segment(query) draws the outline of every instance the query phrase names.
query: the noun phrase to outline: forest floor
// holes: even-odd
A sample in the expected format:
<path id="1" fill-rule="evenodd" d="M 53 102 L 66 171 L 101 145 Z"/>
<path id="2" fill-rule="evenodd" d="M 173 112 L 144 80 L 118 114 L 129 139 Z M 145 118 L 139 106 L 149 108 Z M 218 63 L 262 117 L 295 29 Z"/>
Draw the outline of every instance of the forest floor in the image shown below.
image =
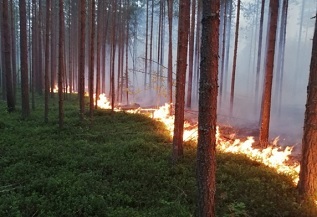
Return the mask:
<path id="1" fill-rule="evenodd" d="M 58 127 L 58 104 L 57 97 L 50 102 L 50 110 L 49 123 L 44 123 L 44 104 L 41 98 L 36 99 L 36 109 L 27 120 L 21 120 L 20 105 L 17 105 L 17 111 L 11 114 L 6 113 L 5 102 L 0 101 L 0 216 L 60 216 L 137 217 L 181 217 L 195 216 L 197 192 L 195 174 L 195 165 L 196 151 L 195 144 L 185 143 L 185 157 L 176 165 L 172 165 L 171 156 L 172 148 L 170 136 L 161 123 L 139 114 L 129 114 L 122 112 L 112 113 L 106 110 L 96 110 L 92 123 L 88 117 L 84 122 L 79 121 L 77 100 L 75 95 L 65 101 L 65 126 L 61 131 Z M 304 217 L 317 216 L 316 206 L 312 204 L 300 204 L 296 189 L 291 177 L 278 174 L 272 169 L 250 160 L 244 156 L 225 153 L 217 153 L 217 173 L 216 212 L 218 216 L 240 217 L 244 216 L 255 217 L 293 216 Z"/>

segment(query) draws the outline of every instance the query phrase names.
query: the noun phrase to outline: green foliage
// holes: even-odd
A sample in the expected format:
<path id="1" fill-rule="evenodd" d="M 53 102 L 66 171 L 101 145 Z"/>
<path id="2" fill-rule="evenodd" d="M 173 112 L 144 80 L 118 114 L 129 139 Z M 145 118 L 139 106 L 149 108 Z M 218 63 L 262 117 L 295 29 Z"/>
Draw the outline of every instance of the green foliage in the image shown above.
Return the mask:
<path id="1" fill-rule="evenodd" d="M 79 119 L 76 96 L 70 96 L 65 102 L 65 127 L 62 131 L 58 127 L 57 109 L 58 103 L 57 99 L 51 100 L 50 109 L 49 124 L 45 124 L 43 118 L 44 114 L 42 105 L 37 108 L 27 120 L 21 120 L 19 112 L 8 114 L 5 108 L 5 103 L 0 102 L 0 202 L 0 216 L 104 216 L 115 217 L 138 216 L 150 217 L 165 216 L 186 217 L 195 215 L 196 210 L 195 147 L 186 143 L 185 156 L 178 165 L 171 165 L 171 140 L 163 125 L 142 115 L 127 114 L 123 112 L 115 113 L 103 110 L 97 110 L 92 121 L 88 119 L 81 123 Z M 249 160 L 242 156 L 219 153 L 218 157 L 216 206 L 217 216 L 243 217 L 248 216 L 315 216 L 308 214 L 308 209 L 315 210 L 313 206 L 304 206 L 296 202 L 298 198 L 295 188 L 290 177 L 278 175 L 271 169 Z"/>

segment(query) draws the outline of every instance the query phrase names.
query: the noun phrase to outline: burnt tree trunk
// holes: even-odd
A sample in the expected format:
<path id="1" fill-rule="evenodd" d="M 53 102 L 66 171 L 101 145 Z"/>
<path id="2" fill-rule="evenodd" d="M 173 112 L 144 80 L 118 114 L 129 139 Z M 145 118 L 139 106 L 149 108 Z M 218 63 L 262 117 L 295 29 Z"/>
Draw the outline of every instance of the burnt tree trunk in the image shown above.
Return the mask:
<path id="1" fill-rule="evenodd" d="M 95 0 L 91 0 L 91 15 L 90 26 L 91 30 L 90 41 L 90 52 L 89 79 L 89 97 L 90 101 L 89 106 L 89 113 L 91 119 L 93 117 L 94 105 L 94 100 L 93 96 L 94 90 L 94 47 L 95 29 Z"/>

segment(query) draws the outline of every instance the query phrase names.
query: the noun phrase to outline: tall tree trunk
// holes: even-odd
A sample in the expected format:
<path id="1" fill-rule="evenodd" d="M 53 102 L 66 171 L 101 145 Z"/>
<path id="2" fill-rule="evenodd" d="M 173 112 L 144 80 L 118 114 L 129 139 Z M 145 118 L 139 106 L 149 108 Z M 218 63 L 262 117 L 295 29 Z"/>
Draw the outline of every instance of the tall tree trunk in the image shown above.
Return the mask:
<path id="1" fill-rule="evenodd" d="M 20 41 L 21 51 L 20 55 L 21 61 L 21 84 L 22 104 L 22 117 L 23 119 L 28 117 L 30 113 L 29 100 L 29 94 L 28 73 L 28 60 L 27 39 L 27 27 L 26 6 L 26 1 L 24 0 L 20 0 L 19 2 L 20 18 Z"/>
<path id="2" fill-rule="evenodd" d="M 154 0 L 152 0 L 151 7 L 151 23 L 150 30 L 151 28 L 150 32 L 151 30 L 150 37 L 150 55 L 149 60 L 150 64 L 149 69 L 149 88 L 151 91 L 152 85 L 152 67 L 153 63 L 152 65 L 153 49 L 153 31 L 154 15 Z"/>
<path id="3" fill-rule="evenodd" d="M 288 8 L 288 0 L 283 0 L 282 12 L 281 17 L 279 36 L 279 50 L 277 64 L 277 68 L 276 72 L 278 77 L 276 85 L 276 91 L 275 93 L 277 104 L 278 111 L 279 115 L 281 111 L 282 99 L 283 84 L 284 70 L 284 64 L 285 50 L 287 22 Z"/>
<path id="4" fill-rule="evenodd" d="M 144 90 L 146 90 L 147 81 L 148 65 L 148 31 L 149 27 L 148 29 L 149 15 L 149 0 L 147 0 L 146 3 L 146 33 L 145 50 L 145 59 L 144 74 L 145 78 L 144 76 Z"/>
<path id="5" fill-rule="evenodd" d="M 90 56 L 89 75 L 89 87 L 90 111 L 89 109 L 90 118 L 94 117 L 93 116 L 94 106 L 94 100 L 93 96 L 94 90 L 94 47 L 95 29 L 95 0 L 90 0 L 92 1 L 91 8 L 91 16 L 90 25 L 91 29 L 90 42 Z"/>
<path id="6" fill-rule="evenodd" d="M 307 90 L 307 98 L 305 115 L 304 126 L 304 133 L 302 143 L 302 154 L 299 177 L 298 188 L 300 195 L 305 199 L 313 198 L 315 201 L 317 198 L 317 128 L 315 127 L 317 124 L 317 85 L 317 17 L 315 17 L 315 27 L 313 41 L 312 53 L 311 57 L 310 70 L 309 80 Z"/>
<path id="7" fill-rule="evenodd" d="M 216 170 L 216 131 L 217 109 L 218 81 L 218 63 L 219 41 L 219 10 L 220 4 L 219 0 L 214 1 L 208 0 L 203 0 L 202 36 L 201 59 L 200 88 L 199 95 L 199 106 L 198 129 L 197 167 L 198 197 L 198 217 L 215 217 L 215 194 L 216 188 L 215 184 Z"/>
<path id="8" fill-rule="evenodd" d="M 64 121 L 64 112 L 63 85 L 63 76 L 65 72 L 64 53 L 64 43 L 65 35 L 64 30 L 65 32 L 64 15 L 64 9 L 63 11 L 64 2 L 63 0 L 59 0 L 59 62 L 58 81 L 58 85 L 59 105 L 59 127 L 63 129 Z"/>
<path id="9" fill-rule="evenodd" d="M 85 91 L 85 31 L 86 23 L 85 25 L 86 17 L 86 2 L 85 0 L 81 0 L 80 5 L 80 24 L 79 43 L 79 74 L 78 78 L 79 78 L 78 86 L 79 92 L 78 90 L 79 96 L 80 118 L 82 120 L 84 119 L 85 105 L 84 95 Z"/>
<path id="10" fill-rule="evenodd" d="M 2 35 L 4 42 L 4 55 L 5 53 L 4 60 L 5 70 L 6 88 L 7 108 L 8 112 L 13 112 L 15 109 L 15 104 L 13 88 L 12 76 L 12 72 L 11 51 L 11 34 L 9 22 L 9 7 L 8 0 L 3 0 L 3 5 L 2 3 L 3 9 L 3 27 L 2 25 L 3 31 L 2 30 L 3 37 Z"/>
<path id="11" fill-rule="evenodd" d="M 52 6 L 53 4 L 52 11 L 51 28 L 52 28 L 51 35 L 51 71 L 50 88 L 51 98 L 55 97 L 54 96 L 54 90 L 56 83 L 56 68 L 57 70 L 56 64 L 57 60 L 56 59 L 56 51 L 57 39 L 56 35 L 57 29 L 57 15 L 56 10 L 54 6 L 56 5 L 55 2 L 55 0 L 52 0 Z"/>
<path id="12" fill-rule="evenodd" d="M 231 86 L 230 103 L 230 116 L 234 115 L 233 114 L 234 95 L 235 87 L 235 79 L 236 71 L 237 55 L 238 43 L 239 31 L 240 13 L 240 8 L 241 2 L 242 1 L 238 0 L 237 7 L 237 12 L 236 25 L 235 36 L 234 53 L 233 63 L 231 81 Z"/>
<path id="13" fill-rule="evenodd" d="M 224 73 L 225 62 L 226 46 L 226 42 L 227 24 L 227 19 L 228 21 L 227 14 L 227 8 L 228 4 L 227 0 L 223 0 L 223 5 L 224 3 L 223 9 L 224 7 L 223 14 L 223 26 L 222 39 L 222 43 L 221 60 L 221 64 L 220 77 L 219 94 L 219 105 L 221 108 L 223 93 L 223 89 L 224 83 L 223 85 Z"/>
<path id="14" fill-rule="evenodd" d="M 49 59 L 50 51 L 49 47 L 50 37 L 51 26 L 50 28 L 51 20 L 51 0 L 47 0 L 46 3 L 46 35 L 45 54 L 45 71 L 44 80 L 45 100 L 44 119 L 45 123 L 49 122 L 48 121 L 49 105 Z"/>
<path id="15" fill-rule="evenodd" d="M 125 78 L 126 84 L 125 82 L 126 94 L 126 101 L 128 105 L 129 103 L 129 80 L 128 63 L 128 57 L 129 39 L 130 36 L 129 33 L 130 24 L 129 19 L 129 14 L 127 14 L 126 23 L 126 43 L 125 47 L 126 49 L 125 54 L 126 64 L 125 62 L 126 70 L 125 68 L 126 74 Z M 127 7 L 128 9 L 130 5 L 130 1 L 128 0 L 127 0 Z M 148 5 L 148 0 L 147 3 Z M 147 69 L 146 72 L 147 74 Z M 146 61 L 148 61 L 147 59 Z"/>
<path id="16" fill-rule="evenodd" d="M 113 7 L 114 7 L 112 11 L 113 12 L 112 21 L 112 41 L 111 66 L 111 86 L 111 110 L 114 111 L 115 103 L 115 74 L 114 72 L 115 66 L 114 62 L 115 64 L 116 46 L 116 40 L 115 36 L 116 30 L 115 32 L 116 20 L 117 9 L 116 5 L 117 5 L 115 1 L 113 1 Z"/>
<path id="17" fill-rule="evenodd" d="M 259 92 L 259 84 L 261 68 L 262 52 L 262 40 L 263 30 L 264 14 L 265 4 L 265 0 L 262 0 L 261 7 L 260 23 L 259 26 L 260 26 L 259 31 L 258 49 L 257 58 L 256 78 L 255 89 L 255 102 L 258 102 Z M 255 103 L 256 105 L 258 104 L 256 103 Z"/>
<path id="18" fill-rule="evenodd" d="M 196 13 L 195 15 L 196 5 L 196 0 L 193 0 L 191 6 L 191 26 L 189 42 L 189 55 L 188 74 L 188 80 L 187 99 L 187 107 L 190 108 L 191 108 L 192 100 L 192 89 L 193 73 L 194 47 L 195 28 L 195 19 Z"/>
<path id="19" fill-rule="evenodd" d="M 172 30 L 173 24 L 173 0 L 168 0 L 168 17 L 169 29 L 169 33 L 168 58 L 168 85 L 168 101 L 170 105 L 173 101 L 173 49 L 172 44 L 173 40 L 172 36 L 173 28 Z"/>
<path id="20" fill-rule="evenodd" d="M 10 0 L 11 10 L 11 36 L 12 41 L 11 45 L 12 53 L 12 82 L 14 98 L 14 101 L 16 101 L 16 97 L 17 71 L 17 67 L 16 48 L 16 32 L 15 11 L 15 5 L 13 1 L 14 0 Z"/>
<path id="21" fill-rule="evenodd" d="M 184 114 L 185 84 L 186 76 L 187 58 L 188 44 L 188 40 L 190 21 L 190 0 L 182 0 L 179 5 L 179 11 L 178 34 L 178 38 L 177 61 L 176 83 L 175 118 L 174 125 L 173 148 L 173 159 L 175 163 L 179 158 L 183 156 L 183 141 L 184 119 Z"/>
<path id="22" fill-rule="evenodd" d="M 96 88 L 95 105 L 95 109 L 99 108 L 98 107 L 98 101 L 100 93 L 100 70 L 101 64 L 100 60 L 101 56 L 101 48 L 102 30 L 102 23 L 101 23 L 103 19 L 101 19 L 102 12 L 103 8 L 103 4 L 99 1 L 98 0 L 97 15 L 97 45 L 96 49 L 97 53 L 97 60 L 96 65 L 97 63 L 96 80 Z"/>
<path id="23" fill-rule="evenodd" d="M 279 1 L 274 0 L 270 0 L 270 17 L 268 45 L 266 57 L 266 70 L 264 88 L 262 103 L 261 118 L 261 123 L 259 139 L 261 146 L 265 148 L 268 146 L 269 128 L 270 119 L 271 103 L 272 82 L 273 78 L 274 61 L 276 36 L 277 26 L 278 15 Z"/>

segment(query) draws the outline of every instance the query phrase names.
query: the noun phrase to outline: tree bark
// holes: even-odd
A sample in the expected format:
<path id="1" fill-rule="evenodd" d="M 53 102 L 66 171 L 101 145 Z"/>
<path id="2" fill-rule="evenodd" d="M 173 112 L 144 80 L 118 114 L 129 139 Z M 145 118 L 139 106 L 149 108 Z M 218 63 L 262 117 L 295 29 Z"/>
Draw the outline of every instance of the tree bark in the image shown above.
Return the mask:
<path id="1" fill-rule="evenodd" d="M 3 0 L 3 5 L 2 3 L 3 9 L 3 31 L 2 31 L 4 43 L 4 52 L 5 56 L 4 57 L 5 72 L 6 86 L 6 90 L 7 108 L 8 112 L 12 112 L 15 111 L 15 104 L 13 88 L 12 73 L 11 51 L 11 34 L 9 22 L 9 7 L 8 0 Z"/>
<path id="2" fill-rule="evenodd" d="M 193 0 L 191 6 L 191 26 L 189 42 L 189 58 L 188 75 L 187 102 L 187 107 L 190 108 L 191 108 L 192 100 L 192 89 L 193 73 L 194 49 L 194 45 L 195 27 L 195 19 L 196 13 L 195 15 L 196 5 L 196 0 Z"/>
<path id="3" fill-rule="evenodd" d="M 26 1 L 24 0 L 20 0 L 19 2 L 20 18 L 20 41 L 21 51 L 20 55 L 21 61 L 21 84 L 22 104 L 22 118 L 24 119 L 28 117 L 30 113 L 29 100 L 29 94 L 28 73 L 28 60 L 27 39 L 27 27 L 26 6 Z"/>
<path id="4" fill-rule="evenodd" d="M 201 65 L 199 99 L 198 135 L 197 162 L 198 201 L 198 217 L 215 217 L 215 194 L 216 188 L 215 184 L 216 168 L 216 130 L 217 108 L 218 82 L 218 63 L 219 41 L 219 12 L 220 4 L 219 0 L 214 1 L 208 0 L 203 0 L 202 36 L 201 57 Z"/>
<path id="5" fill-rule="evenodd" d="M 91 17 L 90 24 L 91 28 L 90 43 L 90 57 L 89 76 L 89 94 L 90 104 L 89 102 L 90 107 L 89 114 L 91 119 L 93 117 L 94 105 L 94 100 L 93 96 L 94 90 L 94 47 L 95 29 L 95 0 L 90 0 L 92 1 L 91 8 Z"/>
<path id="6" fill-rule="evenodd" d="M 173 42 L 172 34 L 173 28 L 172 30 L 173 22 L 173 0 L 168 0 L 168 15 L 169 33 L 168 58 L 168 83 L 167 81 L 168 89 L 168 101 L 170 105 L 173 101 L 173 55 L 172 40 Z"/>
<path id="7" fill-rule="evenodd" d="M 264 148 L 268 146 L 269 128 L 270 119 L 271 103 L 272 82 L 273 78 L 274 61 L 275 51 L 276 36 L 277 26 L 278 15 L 279 1 L 274 0 L 270 0 L 270 17 L 268 46 L 267 50 L 266 59 L 266 70 L 264 87 L 263 98 L 262 108 L 261 115 L 261 123 L 259 139 L 261 146 Z"/>
<path id="8" fill-rule="evenodd" d="M 58 80 L 58 85 L 59 105 L 59 127 L 62 128 L 63 128 L 64 122 L 64 109 L 63 88 L 63 76 L 65 71 L 64 56 L 64 40 L 65 36 L 64 29 L 64 12 L 63 10 L 64 2 L 63 0 L 59 0 L 59 61 Z"/>
<path id="9" fill-rule="evenodd" d="M 190 0 L 182 0 L 179 5 L 179 13 L 178 36 L 177 62 L 176 83 L 175 118 L 174 125 L 173 148 L 173 158 L 174 162 L 177 162 L 178 158 L 183 156 L 183 141 L 184 119 L 184 112 L 185 86 L 185 82 L 187 62 L 188 40 L 190 21 Z"/>
<path id="10" fill-rule="evenodd" d="M 236 25 L 235 36 L 234 53 L 233 63 L 231 81 L 231 86 L 230 103 L 230 116 L 234 115 L 233 114 L 234 95 L 235 87 L 235 77 L 236 73 L 237 55 L 238 44 L 239 30 L 240 12 L 240 8 L 241 2 L 242 1 L 238 0 L 237 7 L 237 12 Z"/>
<path id="11" fill-rule="evenodd" d="M 315 201 L 317 198 L 317 127 L 316 129 L 317 123 L 317 20 L 315 17 L 315 27 L 313 41 L 312 53 L 311 57 L 310 70 L 309 80 L 307 90 L 307 98 L 305 115 L 304 126 L 304 133 L 302 143 L 302 157 L 301 161 L 298 188 L 300 194 L 303 198 L 307 199 L 311 196 Z"/>
<path id="12" fill-rule="evenodd" d="M 84 97 L 85 89 L 85 31 L 86 23 L 85 25 L 86 17 L 86 2 L 85 0 L 81 0 L 80 5 L 80 20 L 79 49 L 80 47 L 79 54 L 79 74 L 78 78 L 79 78 L 78 86 L 79 92 L 78 90 L 79 97 L 80 117 L 81 121 L 82 120 L 84 119 L 85 105 Z"/>

